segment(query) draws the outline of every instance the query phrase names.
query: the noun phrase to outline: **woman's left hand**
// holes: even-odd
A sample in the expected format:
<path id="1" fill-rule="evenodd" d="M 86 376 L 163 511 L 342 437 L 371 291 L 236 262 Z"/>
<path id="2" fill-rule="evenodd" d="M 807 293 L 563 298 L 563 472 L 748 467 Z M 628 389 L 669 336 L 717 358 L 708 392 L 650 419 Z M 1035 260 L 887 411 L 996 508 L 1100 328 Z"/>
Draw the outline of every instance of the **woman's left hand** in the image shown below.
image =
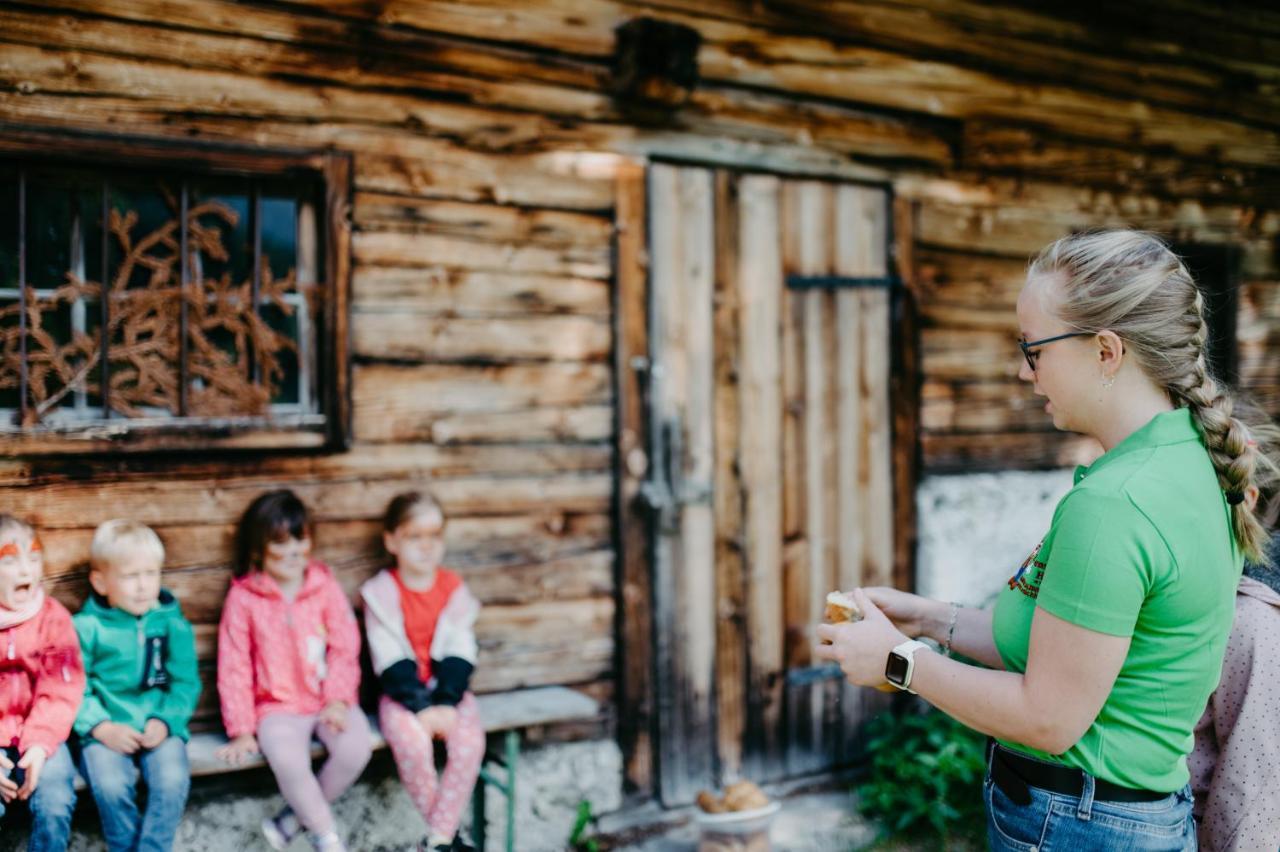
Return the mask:
<path id="1" fill-rule="evenodd" d="M 815 658 L 837 662 L 850 683 L 862 686 L 873 687 L 886 685 L 885 669 L 889 653 L 899 644 L 908 641 L 908 637 L 896 628 L 860 588 L 851 593 L 865 616 L 860 622 L 818 625 L 816 633 L 820 641 L 813 649 Z"/>

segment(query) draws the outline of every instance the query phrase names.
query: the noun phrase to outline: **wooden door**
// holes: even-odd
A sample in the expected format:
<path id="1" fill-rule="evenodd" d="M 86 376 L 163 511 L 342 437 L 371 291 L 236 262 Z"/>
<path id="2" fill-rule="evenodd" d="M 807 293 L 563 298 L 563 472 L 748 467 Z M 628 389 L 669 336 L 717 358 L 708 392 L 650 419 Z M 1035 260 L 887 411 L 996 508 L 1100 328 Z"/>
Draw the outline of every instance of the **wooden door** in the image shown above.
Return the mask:
<path id="1" fill-rule="evenodd" d="M 821 620 L 824 596 L 832 589 L 893 582 L 894 542 L 890 434 L 890 305 L 887 192 L 879 188 L 658 163 L 647 173 L 648 345 L 644 414 L 649 459 L 640 499 L 649 509 L 658 791 L 666 804 L 689 802 L 699 790 L 743 777 L 763 782 L 821 771 L 852 761 L 858 725 L 885 700 L 845 684 L 837 671 L 811 661 L 812 626 Z"/>

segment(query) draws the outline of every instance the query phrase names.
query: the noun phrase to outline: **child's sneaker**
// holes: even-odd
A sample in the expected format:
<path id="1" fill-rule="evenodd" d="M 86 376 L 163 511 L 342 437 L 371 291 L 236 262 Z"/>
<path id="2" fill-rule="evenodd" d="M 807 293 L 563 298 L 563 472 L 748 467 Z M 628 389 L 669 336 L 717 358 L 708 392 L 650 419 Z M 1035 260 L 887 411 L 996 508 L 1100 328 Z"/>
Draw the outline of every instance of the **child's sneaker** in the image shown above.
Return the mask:
<path id="1" fill-rule="evenodd" d="M 322 835 L 311 835 L 311 841 L 316 852 L 348 852 L 347 848 L 335 830 Z"/>
<path id="2" fill-rule="evenodd" d="M 261 826 L 262 832 L 269 846 L 278 852 L 284 851 L 301 831 L 301 826 L 296 817 L 290 809 L 286 808 L 274 817 L 269 817 L 263 820 Z"/>

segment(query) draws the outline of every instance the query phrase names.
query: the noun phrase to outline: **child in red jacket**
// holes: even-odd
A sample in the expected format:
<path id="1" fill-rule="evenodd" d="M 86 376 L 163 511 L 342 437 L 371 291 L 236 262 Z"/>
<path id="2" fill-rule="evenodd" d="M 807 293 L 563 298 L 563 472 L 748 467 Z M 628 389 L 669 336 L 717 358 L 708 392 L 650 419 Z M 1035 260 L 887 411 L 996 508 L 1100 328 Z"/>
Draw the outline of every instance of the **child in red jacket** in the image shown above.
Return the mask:
<path id="1" fill-rule="evenodd" d="M 73 763 L 66 745 L 86 687 L 78 641 L 69 612 L 60 603 L 46 595 L 42 588 L 43 562 L 40 541 L 31 525 L 13 516 L 0 513 L 0 820 L 15 801 L 26 801 L 33 816 L 33 826 L 28 848 L 31 852 L 67 849 L 75 800 Z"/>
<path id="2" fill-rule="evenodd" d="M 263 494 L 248 507 L 239 525 L 236 577 L 226 599 L 219 630 L 217 678 L 223 720 L 230 742 L 220 750 L 220 757 L 234 764 L 261 750 L 275 776 L 288 808 L 263 822 L 263 831 L 271 847 L 283 850 L 302 829 L 309 831 L 314 848 L 328 852 L 345 850 L 329 805 L 356 781 L 371 756 L 371 736 L 367 720 L 358 706 L 360 633 L 349 601 L 328 567 L 311 557 L 311 536 L 307 509 L 293 492 L 285 490 Z M 326 745 L 328 758 L 318 775 L 311 770 L 311 743 L 313 735 Z"/>

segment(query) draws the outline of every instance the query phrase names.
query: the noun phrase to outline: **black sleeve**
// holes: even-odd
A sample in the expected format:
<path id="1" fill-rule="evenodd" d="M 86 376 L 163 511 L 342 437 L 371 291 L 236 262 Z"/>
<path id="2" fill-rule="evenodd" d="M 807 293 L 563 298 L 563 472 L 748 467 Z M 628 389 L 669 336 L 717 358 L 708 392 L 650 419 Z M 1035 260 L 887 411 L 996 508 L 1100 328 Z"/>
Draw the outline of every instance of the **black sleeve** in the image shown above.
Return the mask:
<path id="1" fill-rule="evenodd" d="M 420 679 L 416 662 L 409 659 L 402 659 L 391 665 L 378 676 L 384 694 L 396 701 L 415 713 L 431 705 L 432 701 L 426 686 Z"/>
<path id="2" fill-rule="evenodd" d="M 468 687 L 471 675 L 474 670 L 473 664 L 459 657 L 448 657 L 439 661 L 433 661 L 432 665 L 436 686 L 430 700 L 435 705 L 455 706 L 460 702 Z"/>

